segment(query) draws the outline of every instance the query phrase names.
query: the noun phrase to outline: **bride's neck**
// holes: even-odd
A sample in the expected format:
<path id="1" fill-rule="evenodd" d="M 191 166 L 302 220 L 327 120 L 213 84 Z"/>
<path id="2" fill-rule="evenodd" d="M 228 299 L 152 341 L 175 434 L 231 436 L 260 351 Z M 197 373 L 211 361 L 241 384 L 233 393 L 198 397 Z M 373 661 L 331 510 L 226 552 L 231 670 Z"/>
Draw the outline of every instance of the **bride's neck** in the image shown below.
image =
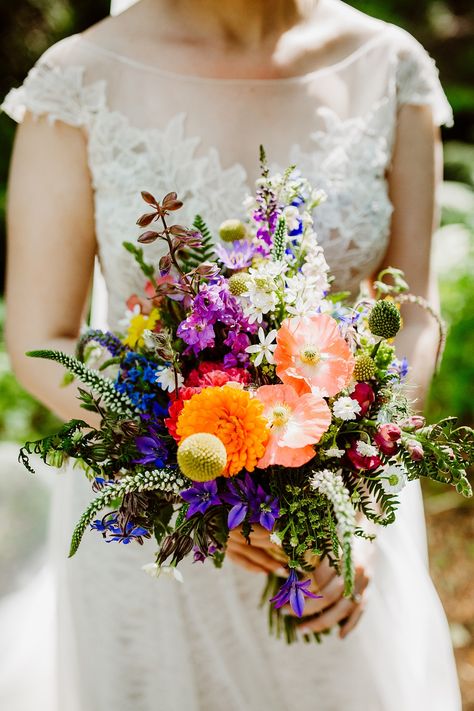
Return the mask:
<path id="1" fill-rule="evenodd" d="M 162 7 L 170 18 L 174 19 L 182 32 L 187 34 L 190 30 L 193 42 L 208 40 L 211 36 L 216 44 L 244 47 L 250 49 L 270 42 L 308 17 L 318 0 L 161 0 Z"/>

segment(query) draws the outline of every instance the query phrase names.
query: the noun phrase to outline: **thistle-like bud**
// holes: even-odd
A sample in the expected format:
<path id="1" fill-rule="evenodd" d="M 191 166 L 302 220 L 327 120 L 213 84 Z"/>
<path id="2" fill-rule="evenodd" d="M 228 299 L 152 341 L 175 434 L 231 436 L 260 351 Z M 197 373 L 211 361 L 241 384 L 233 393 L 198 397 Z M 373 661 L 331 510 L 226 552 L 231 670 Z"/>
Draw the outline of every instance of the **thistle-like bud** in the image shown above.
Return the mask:
<path id="1" fill-rule="evenodd" d="M 227 453 L 224 445 L 220 439 L 214 435 L 207 433 L 196 433 L 187 437 L 183 440 L 178 448 L 177 455 L 178 464 L 184 475 L 195 481 L 202 482 L 212 480 L 222 474 L 227 462 Z"/>
<path id="2" fill-rule="evenodd" d="M 401 319 L 399 311 L 397 307 L 392 301 L 384 300 L 380 300 L 375 303 L 370 314 L 368 322 L 369 328 L 372 334 L 387 339 L 395 337 L 399 330 L 401 325 Z"/>
<path id="3" fill-rule="evenodd" d="M 353 374 L 354 379 L 358 381 L 368 381 L 375 375 L 376 371 L 376 366 L 374 360 L 368 355 L 364 354 L 356 357 L 355 362 Z"/>
<path id="4" fill-rule="evenodd" d="M 231 242 L 243 239 L 246 237 L 246 229 L 244 224 L 240 220 L 236 219 L 228 219 L 221 224 L 219 230 L 219 234 L 221 239 L 225 242 Z"/>
<path id="5" fill-rule="evenodd" d="M 245 272 L 239 272 L 232 275 L 228 281 L 229 289 L 232 295 L 237 296 L 241 295 L 247 291 L 249 279 L 251 278 L 249 274 Z"/>

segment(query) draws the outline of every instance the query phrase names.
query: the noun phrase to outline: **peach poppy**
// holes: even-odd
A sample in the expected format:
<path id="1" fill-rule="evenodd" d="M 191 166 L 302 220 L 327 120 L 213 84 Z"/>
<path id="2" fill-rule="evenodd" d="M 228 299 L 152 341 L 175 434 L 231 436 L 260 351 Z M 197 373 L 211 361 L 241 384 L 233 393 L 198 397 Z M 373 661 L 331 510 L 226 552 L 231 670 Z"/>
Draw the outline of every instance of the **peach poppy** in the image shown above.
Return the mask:
<path id="1" fill-rule="evenodd" d="M 299 395 L 290 385 L 268 385 L 258 388 L 256 396 L 264 406 L 264 416 L 267 420 L 270 430 L 270 436 L 263 456 L 256 465 L 261 469 L 276 464 L 288 467 L 296 467 L 301 466 L 311 460 L 315 455 L 314 444 L 318 442 L 331 423 L 331 413 L 327 404 L 322 397 L 309 393 Z"/>
<path id="2" fill-rule="evenodd" d="M 274 353 L 277 374 L 283 383 L 291 385 L 300 394 L 310 392 L 315 388 L 319 394 L 329 397 L 335 395 L 348 385 L 354 369 L 354 359 L 347 343 L 341 335 L 336 320 L 325 313 L 307 317 L 286 319 L 282 324 L 277 334 L 277 347 Z"/>

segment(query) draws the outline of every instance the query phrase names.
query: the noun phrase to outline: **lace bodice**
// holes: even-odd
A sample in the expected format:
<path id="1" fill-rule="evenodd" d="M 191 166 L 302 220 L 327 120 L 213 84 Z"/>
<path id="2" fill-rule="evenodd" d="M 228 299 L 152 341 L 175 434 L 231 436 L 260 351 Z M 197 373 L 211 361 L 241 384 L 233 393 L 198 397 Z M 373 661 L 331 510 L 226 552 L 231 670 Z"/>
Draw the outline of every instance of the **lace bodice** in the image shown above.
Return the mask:
<path id="1" fill-rule="evenodd" d="M 430 104 L 436 124 L 451 123 L 451 110 L 440 85 L 433 61 L 413 38 L 398 28 L 381 23 L 381 30 L 345 60 L 300 77 L 268 80 L 226 80 L 181 76 L 136 62 L 95 45 L 80 35 L 58 43 L 41 58 L 20 88 L 10 91 L 2 108 L 18 121 L 28 111 L 81 128 L 87 134 L 89 163 L 95 193 L 96 231 L 100 261 L 109 293 L 109 319 L 113 326 L 121 316 L 127 295 L 142 288 L 142 278 L 120 243 L 137 238 L 135 222 L 142 209 L 140 190 L 146 189 L 158 196 L 175 189 L 185 204 L 178 221 L 189 224 L 199 211 L 215 234 L 222 219 L 240 214 L 242 202 L 256 177 L 258 144 L 263 143 L 274 167 L 283 168 L 295 162 L 312 184 L 327 191 L 328 201 L 314 213 L 318 234 L 338 287 L 356 292 L 359 282 L 377 268 L 387 247 L 392 207 L 387 192 L 386 174 L 390 164 L 398 108 L 403 104 Z M 158 246 L 147 247 L 148 256 L 157 256 Z"/>

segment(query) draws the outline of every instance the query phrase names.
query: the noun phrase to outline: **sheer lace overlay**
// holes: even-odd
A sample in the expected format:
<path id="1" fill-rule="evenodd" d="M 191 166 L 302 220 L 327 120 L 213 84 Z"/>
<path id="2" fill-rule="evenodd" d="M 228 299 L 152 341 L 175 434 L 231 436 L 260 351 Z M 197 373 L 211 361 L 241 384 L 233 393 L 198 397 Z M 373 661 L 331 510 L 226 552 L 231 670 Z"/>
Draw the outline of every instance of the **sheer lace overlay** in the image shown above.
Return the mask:
<path id="1" fill-rule="evenodd" d="M 258 144 L 263 142 L 275 167 L 282 169 L 294 161 L 315 186 L 326 189 L 330 199 L 316 214 L 319 237 L 335 274 L 337 287 L 356 291 L 360 281 L 376 269 L 387 247 L 391 210 L 385 177 L 389 167 L 398 106 L 405 104 L 431 104 L 435 123 L 451 123 L 452 117 L 433 62 L 416 41 L 400 29 L 389 26 L 343 62 L 299 77 L 279 80 L 218 80 L 181 76 L 139 64 L 94 45 L 77 35 L 51 48 L 29 74 L 22 87 L 10 91 L 2 108 L 19 121 L 26 111 L 83 128 L 88 133 L 89 161 L 95 189 L 96 225 L 100 257 L 110 297 L 110 322 L 116 325 L 129 289 L 140 290 L 142 280 L 120 242 L 136 237 L 135 219 L 141 210 L 139 193 L 143 188 L 159 194 L 175 188 L 186 204 L 179 221 L 190 223 L 197 211 L 204 215 L 214 233 L 224 216 L 237 214 L 255 176 Z M 156 256 L 156 246 L 147 251 Z M 152 96 L 144 87 L 153 86 Z M 370 71 L 371 83 L 365 80 Z"/>
<path id="2" fill-rule="evenodd" d="M 88 157 L 95 193 L 97 241 L 109 299 L 109 320 L 113 327 L 123 314 L 125 297 L 142 289 L 142 278 L 120 243 L 137 238 L 136 217 L 143 211 L 139 191 L 145 189 L 160 195 L 175 189 L 186 204 L 178 220 L 189 224 L 198 210 L 215 233 L 221 220 L 236 215 L 257 173 L 258 144 L 264 143 L 271 162 L 282 169 L 294 161 L 315 186 L 326 190 L 330 199 L 315 213 L 319 235 L 339 288 L 354 290 L 379 265 L 388 244 L 391 209 L 386 184 L 399 106 L 407 103 L 431 105 L 436 123 L 450 123 L 451 112 L 430 59 L 415 40 L 393 26 L 383 25 L 380 34 L 342 62 L 295 79 L 230 81 L 181 77 L 119 57 L 75 36 L 48 51 L 21 86 L 9 94 L 2 108 L 19 121 L 27 111 L 81 128 L 88 136 Z M 66 539 L 90 495 L 88 483 L 72 470 L 58 483 L 53 538 L 58 549 L 60 626 L 59 708 L 63 711 L 223 711 L 293 711 L 297 709 L 368 711 L 459 711 L 460 705 L 446 624 L 427 572 L 420 495 L 416 485 L 405 495 L 398 523 L 378 536 L 376 565 L 367 611 L 358 629 L 342 644 L 335 633 L 320 646 L 289 646 L 268 636 L 265 616 L 257 608 L 263 579 L 227 563 L 222 571 L 198 564 L 184 566 L 185 585 L 151 580 L 139 571 L 142 564 L 153 560 L 153 544 L 115 548 L 89 533 L 75 559 L 66 561 Z"/>

